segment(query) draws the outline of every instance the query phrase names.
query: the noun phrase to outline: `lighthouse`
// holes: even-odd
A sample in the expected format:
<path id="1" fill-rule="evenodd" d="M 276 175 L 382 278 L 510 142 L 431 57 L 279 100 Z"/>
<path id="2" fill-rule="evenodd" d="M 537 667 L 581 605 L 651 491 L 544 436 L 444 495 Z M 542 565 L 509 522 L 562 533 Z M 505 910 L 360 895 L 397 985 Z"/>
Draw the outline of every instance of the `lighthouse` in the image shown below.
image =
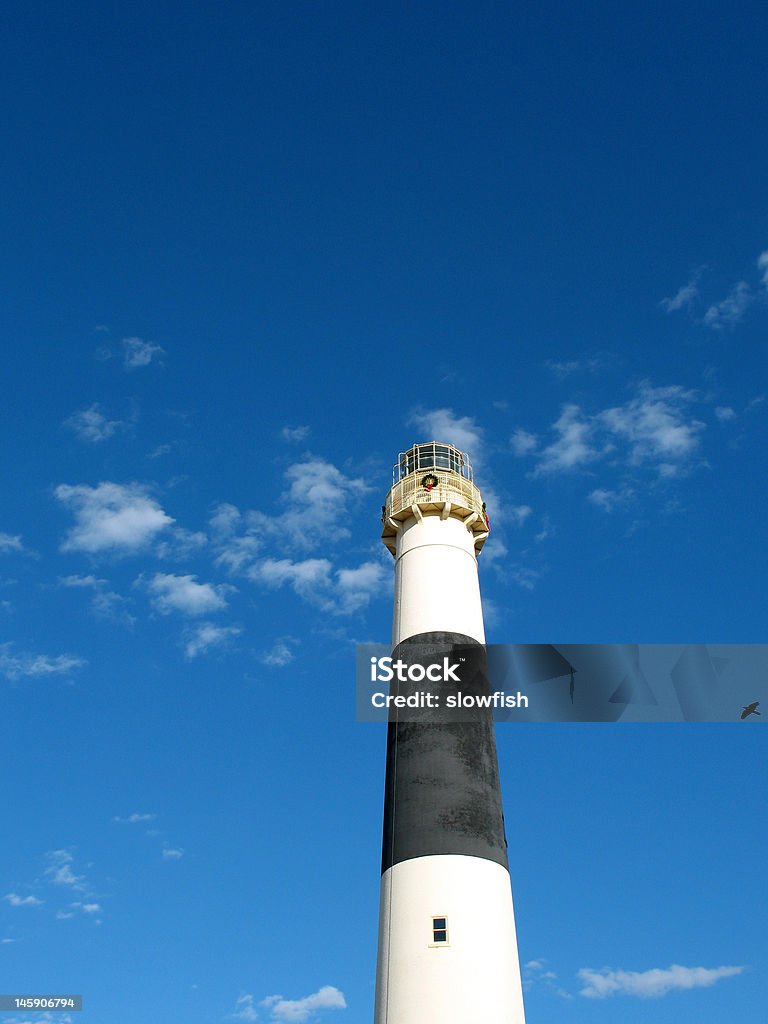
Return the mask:
<path id="1" fill-rule="evenodd" d="M 525 1024 L 523 1000 L 492 713 L 487 707 L 466 719 L 450 719 L 428 710 L 415 718 L 393 706 L 388 725 L 375 1012 L 375 1024 Z M 419 443 L 399 455 L 382 514 L 382 541 L 395 558 L 392 658 L 423 660 L 425 651 L 446 666 L 457 651 L 476 650 L 481 660 L 485 636 L 476 559 L 490 533 L 486 510 L 467 455 L 449 443 Z"/>

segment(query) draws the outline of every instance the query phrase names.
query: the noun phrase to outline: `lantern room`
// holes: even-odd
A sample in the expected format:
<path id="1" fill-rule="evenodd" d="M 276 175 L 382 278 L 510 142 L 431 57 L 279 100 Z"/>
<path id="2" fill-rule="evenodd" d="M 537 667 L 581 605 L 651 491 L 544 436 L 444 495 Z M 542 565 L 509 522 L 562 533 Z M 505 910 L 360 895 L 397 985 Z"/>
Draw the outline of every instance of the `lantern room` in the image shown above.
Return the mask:
<path id="1" fill-rule="evenodd" d="M 475 550 L 478 554 L 489 534 L 488 518 L 481 493 L 474 484 L 472 466 L 468 456 L 453 445 L 434 441 L 415 445 L 400 454 L 393 468 L 393 484 L 382 510 L 383 533 L 382 542 L 394 554 L 396 550 L 397 533 L 411 516 L 420 519 L 426 515 L 439 515 L 441 519 L 460 518 L 473 534 Z"/>

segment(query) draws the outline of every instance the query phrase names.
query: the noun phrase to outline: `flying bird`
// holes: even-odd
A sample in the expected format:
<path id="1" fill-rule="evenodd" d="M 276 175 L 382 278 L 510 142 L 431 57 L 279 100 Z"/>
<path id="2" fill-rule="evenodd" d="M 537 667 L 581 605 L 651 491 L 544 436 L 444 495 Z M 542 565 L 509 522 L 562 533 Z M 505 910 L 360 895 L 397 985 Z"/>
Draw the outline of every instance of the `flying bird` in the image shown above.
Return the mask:
<path id="1" fill-rule="evenodd" d="M 744 707 L 740 717 L 742 721 L 752 714 L 760 715 L 762 714 L 756 709 L 759 705 L 760 701 L 755 701 L 749 705 Z"/>

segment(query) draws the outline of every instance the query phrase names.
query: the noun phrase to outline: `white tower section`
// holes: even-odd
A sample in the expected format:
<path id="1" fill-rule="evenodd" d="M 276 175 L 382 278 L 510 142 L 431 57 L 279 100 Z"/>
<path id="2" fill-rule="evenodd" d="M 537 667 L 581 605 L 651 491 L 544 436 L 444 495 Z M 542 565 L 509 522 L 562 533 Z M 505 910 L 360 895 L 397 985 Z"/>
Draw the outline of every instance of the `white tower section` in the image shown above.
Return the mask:
<path id="1" fill-rule="evenodd" d="M 388 735 L 375 1024 L 525 1024 L 522 990 L 491 712 L 484 721 L 441 723 L 390 720 Z M 437 644 L 448 653 L 452 646 L 485 642 L 476 558 L 490 532 L 481 493 L 474 485 L 468 457 L 449 444 L 418 444 L 400 455 L 383 512 L 383 542 L 396 558 L 392 647 L 420 643 Z"/>

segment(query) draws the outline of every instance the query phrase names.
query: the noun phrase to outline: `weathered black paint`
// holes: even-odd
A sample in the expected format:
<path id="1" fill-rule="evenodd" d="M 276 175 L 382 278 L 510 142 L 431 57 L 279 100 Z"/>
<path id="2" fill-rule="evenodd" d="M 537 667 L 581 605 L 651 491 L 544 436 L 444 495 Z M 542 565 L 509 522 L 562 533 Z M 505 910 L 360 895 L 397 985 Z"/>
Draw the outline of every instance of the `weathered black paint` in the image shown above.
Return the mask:
<path id="1" fill-rule="evenodd" d="M 476 712 L 472 720 L 446 721 L 444 712 L 433 714 L 426 710 L 421 721 L 400 722 L 394 710 L 388 728 L 382 864 L 382 873 L 394 864 L 417 857 L 445 854 L 459 854 L 487 859 L 508 867 L 492 712 L 489 708 Z M 435 661 L 469 646 L 474 653 L 472 679 L 441 686 L 444 695 L 454 692 L 488 692 L 487 673 L 475 669 L 484 663 L 484 648 L 467 635 L 445 632 L 431 632 L 412 637 L 398 646 L 392 658 L 423 662 L 426 650 Z M 392 682 L 392 693 L 404 693 L 419 689 L 419 683 L 402 683 Z M 418 645 L 418 656 L 408 649 Z"/>

